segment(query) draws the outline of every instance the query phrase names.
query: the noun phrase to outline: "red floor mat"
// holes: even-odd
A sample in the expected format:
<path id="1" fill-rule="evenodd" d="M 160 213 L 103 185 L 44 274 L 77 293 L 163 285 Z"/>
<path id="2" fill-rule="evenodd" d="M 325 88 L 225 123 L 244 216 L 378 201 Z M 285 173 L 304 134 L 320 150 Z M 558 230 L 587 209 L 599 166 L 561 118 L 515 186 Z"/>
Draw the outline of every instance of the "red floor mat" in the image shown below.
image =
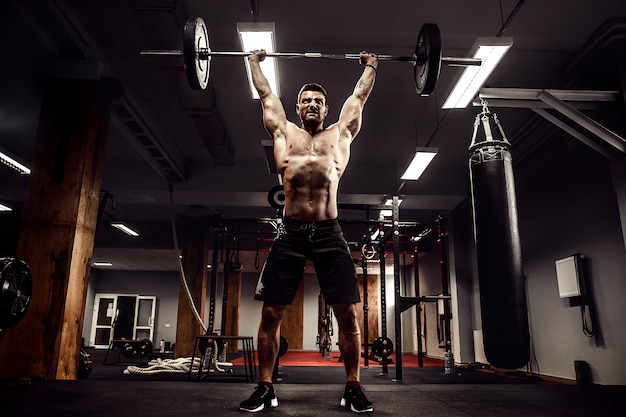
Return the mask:
<path id="1" fill-rule="evenodd" d="M 339 361 L 340 352 L 331 352 L 329 361 L 317 351 L 289 351 L 279 359 L 279 366 L 343 366 L 343 362 Z M 417 355 L 411 354 L 402 354 L 402 367 L 418 366 Z M 443 360 L 423 358 L 424 367 L 437 366 L 443 366 Z M 243 358 L 239 358 L 232 361 L 233 365 L 243 365 Z M 388 365 L 394 367 L 396 359 L 395 352 L 388 358 L 393 362 Z M 368 365 L 371 366 L 382 366 L 379 362 L 374 361 L 370 359 Z M 364 358 L 361 358 L 361 365 L 364 366 Z M 255 358 L 257 364 L 259 360 Z"/>

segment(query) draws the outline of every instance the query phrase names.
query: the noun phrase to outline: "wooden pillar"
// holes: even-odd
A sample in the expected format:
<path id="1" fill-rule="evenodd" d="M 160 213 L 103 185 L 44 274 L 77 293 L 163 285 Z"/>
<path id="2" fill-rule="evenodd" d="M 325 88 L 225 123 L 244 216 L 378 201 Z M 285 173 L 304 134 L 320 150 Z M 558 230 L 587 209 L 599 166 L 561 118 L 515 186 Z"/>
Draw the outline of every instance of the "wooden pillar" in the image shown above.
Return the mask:
<path id="1" fill-rule="evenodd" d="M 378 307 L 379 297 L 378 275 L 368 273 L 367 278 L 368 315 L 367 327 L 368 325 L 368 338 L 367 343 L 371 342 L 379 336 L 379 311 Z M 365 324 L 364 321 L 364 314 L 363 309 L 364 305 L 363 274 L 358 274 L 359 284 L 359 289 L 362 302 L 357 304 L 357 317 L 362 336 Z M 366 343 L 366 341 L 362 339 L 362 343 Z"/>
<path id="2" fill-rule="evenodd" d="M 16 327 L 6 330 L 0 344 L 0 378 L 43 378 L 55 380 L 77 380 L 77 367 L 84 316 L 84 310 L 96 225 L 106 139 L 109 125 L 112 99 L 121 94 L 121 87 L 118 81 L 72 80 L 50 80 L 44 91 L 32 168 L 17 247 L 17 257 L 24 260 L 30 267 L 33 275 L 33 292 L 30 306 L 24 318 Z"/>
<path id="3" fill-rule="evenodd" d="M 193 353 L 196 337 L 204 333 L 202 326 L 198 321 L 193 310 L 195 308 L 200 318 L 204 321 L 207 287 L 207 267 L 209 263 L 209 246 L 210 224 L 206 217 L 182 217 L 183 229 L 182 262 L 189 293 L 188 295 L 182 281 L 179 286 L 178 309 L 176 333 L 175 357 L 190 357 Z M 190 302 L 189 295 L 193 304 L 193 308 Z"/>
<path id="4" fill-rule="evenodd" d="M 304 280 L 308 278 L 306 274 L 301 281 L 298 289 L 291 304 L 286 309 L 281 325 L 280 334 L 287 339 L 289 350 L 302 350 L 304 337 L 303 331 L 304 313 Z M 310 334 L 306 337 L 315 338 L 315 335 Z"/>
<path id="5" fill-rule="evenodd" d="M 237 336 L 239 335 L 239 316 L 241 301 L 241 293 L 242 273 L 241 269 L 237 270 L 233 269 L 231 264 L 227 263 L 224 268 L 228 268 L 228 276 L 227 285 L 225 289 L 227 304 L 224 310 L 226 314 L 225 327 L 222 331 L 222 334 Z M 229 344 L 228 352 L 237 352 L 237 344 L 233 343 L 231 347 Z"/>

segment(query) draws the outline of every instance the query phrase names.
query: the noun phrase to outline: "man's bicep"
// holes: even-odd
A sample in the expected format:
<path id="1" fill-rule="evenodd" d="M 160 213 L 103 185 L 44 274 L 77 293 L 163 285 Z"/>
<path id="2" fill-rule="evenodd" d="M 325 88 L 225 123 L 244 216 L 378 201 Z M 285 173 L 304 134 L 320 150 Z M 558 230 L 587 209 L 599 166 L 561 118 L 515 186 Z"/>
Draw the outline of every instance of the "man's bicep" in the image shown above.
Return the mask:
<path id="1" fill-rule="evenodd" d="M 360 100 L 351 95 L 343 105 L 339 118 L 339 126 L 341 133 L 346 129 L 353 138 L 359 131 L 361 126 L 363 105 Z"/>
<path id="2" fill-rule="evenodd" d="M 285 132 L 287 121 L 285 112 L 281 102 L 276 96 L 273 95 L 263 100 L 263 119 L 266 129 L 275 137 L 277 132 Z"/>

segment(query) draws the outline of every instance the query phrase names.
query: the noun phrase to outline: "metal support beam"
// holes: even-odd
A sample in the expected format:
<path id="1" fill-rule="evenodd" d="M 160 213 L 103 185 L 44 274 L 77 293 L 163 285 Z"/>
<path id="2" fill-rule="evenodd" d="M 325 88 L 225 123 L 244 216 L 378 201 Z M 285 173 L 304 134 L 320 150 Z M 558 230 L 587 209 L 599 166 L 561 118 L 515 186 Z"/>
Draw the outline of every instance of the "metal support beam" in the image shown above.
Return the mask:
<path id="1" fill-rule="evenodd" d="M 578 108 L 585 109 L 596 108 L 599 102 L 616 102 L 619 96 L 619 91 L 569 90 L 501 88 L 482 88 L 479 93 L 479 98 L 487 100 L 490 107 L 505 107 L 526 108 L 530 109 L 605 156 L 609 157 L 609 152 L 591 140 L 544 109 L 551 109 L 556 111 L 581 127 L 585 129 L 619 152 L 626 153 L 626 140 L 579 111 Z M 478 99 L 472 104 L 476 106 L 483 106 Z"/>
<path id="2" fill-rule="evenodd" d="M 585 135 L 568 125 L 563 121 L 557 117 L 553 115 L 544 109 L 536 108 L 531 109 L 536 113 L 571 135 L 577 139 L 609 159 L 612 159 L 612 156 L 603 148 Z"/>
<path id="3" fill-rule="evenodd" d="M 544 91 L 539 95 L 539 99 L 553 108 L 560 113 L 606 142 L 608 144 L 625 154 L 626 152 L 626 140 L 603 126 L 577 110 L 573 107 L 554 96 L 546 91 Z"/>
<path id="4" fill-rule="evenodd" d="M 392 236 L 393 246 L 394 274 L 394 308 L 396 363 L 396 376 L 395 381 L 402 381 L 402 333 L 401 312 L 400 301 L 401 303 L 400 280 L 400 274 L 399 270 L 400 262 L 399 256 L 400 248 L 399 238 L 400 234 L 399 229 L 399 198 L 397 194 L 392 197 L 393 208 L 392 215 L 393 223 L 393 238 Z"/>
<path id="5" fill-rule="evenodd" d="M 541 89 L 505 88 L 482 88 L 479 92 L 479 98 L 489 100 L 489 105 L 492 105 L 491 99 L 514 100 L 519 100 L 522 102 L 535 101 L 539 101 L 541 94 L 547 93 L 555 97 L 559 100 L 571 102 L 612 102 L 616 101 L 620 91 L 573 90 Z M 479 101 L 474 101 L 473 106 L 483 106 Z"/>

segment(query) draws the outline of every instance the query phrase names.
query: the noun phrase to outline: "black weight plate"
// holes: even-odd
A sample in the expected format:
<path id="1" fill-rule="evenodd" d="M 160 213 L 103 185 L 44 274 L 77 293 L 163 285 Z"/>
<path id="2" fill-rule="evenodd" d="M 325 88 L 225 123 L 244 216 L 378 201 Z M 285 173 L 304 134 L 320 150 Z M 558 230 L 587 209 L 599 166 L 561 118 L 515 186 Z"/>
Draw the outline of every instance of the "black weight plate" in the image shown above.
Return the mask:
<path id="1" fill-rule="evenodd" d="M 284 188 L 281 184 L 276 186 L 272 187 L 268 194 L 268 201 L 271 207 L 278 210 L 284 207 L 285 203 L 285 197 Z"/>
<path id="2" fill-rule="evenodd" d="M 32 297 L 32 277 L 30 269 L 25 262 L 12 258 L 0 259 L 0 329 L 8 328 L 14 326 L 23 318 L 26 313 Z"/>
<path id="3" fill-rule="evenodd" d="M 198 17 L 188 19 L 184 27 L 183 34 L 183 49 L 185 72 L 189 83 L 192 89 L 198 90 L 202 90 L 207 87 L 209 78 L 210 60 L 211 56 L 199 57 L 198 53 L 202 51 L 210 52 L 208 33 L 203 19 Z"/>
<path id="4" fill-rule="evenodd" d="M 387 357 L 391 355 L 393 351 L 393 343 L 390 338 L 384 337 L 377 337 L 372 343 L 372 351 L 376 356 L 381 357 Z"/>
<path id="5" fill-rule="evenodd" d="M 215 339 L 201 338 L 198 343 L 198 348 L 201 354 L 205 354 L 207 347 L 213 347 L 217 346 L 218 355 L 222 353 L 224 349 L 225 345 L 224 340 L 220 339 Z M 217 336 L 217 333 L 211 333 L 212 336 Z"/>
<path id="6" fill-rule="evenodd" d="M 415 50 L 414 76 L 417 93 L 423 96 L 428 96 L 434 91 L 439 75 L 441 67 L 441 37 L 438 25 L 431 23 L 426 23 L 421 28 L 419 33 Z"/>
<path id="7" fill-rule="evenodd" d="M 373 259 L 377 252 L 374 246 L 371 244 L 368 246 L 367 244 L 363 244 L 361 248 L 361 252 L 364 258 L 369 260 Z"/>
<path id="8" fill-rule="evenodd" d="M 283 336 L 281 334 L 280 338 L 280 342 L 279 346 L 278 357 L 282 357 L 283 356 L 287 353 L 288 349 L 288 343 L 287 339 Z"/>
<path id="9" fill-rule="evenodd" d="M 93 363 L 91 359 L 90 355 L 85 349 L 81 347 L 79 353 L 79 360 L 77 374 L 77 379 L 87 379 L 93 368 Z"/>

